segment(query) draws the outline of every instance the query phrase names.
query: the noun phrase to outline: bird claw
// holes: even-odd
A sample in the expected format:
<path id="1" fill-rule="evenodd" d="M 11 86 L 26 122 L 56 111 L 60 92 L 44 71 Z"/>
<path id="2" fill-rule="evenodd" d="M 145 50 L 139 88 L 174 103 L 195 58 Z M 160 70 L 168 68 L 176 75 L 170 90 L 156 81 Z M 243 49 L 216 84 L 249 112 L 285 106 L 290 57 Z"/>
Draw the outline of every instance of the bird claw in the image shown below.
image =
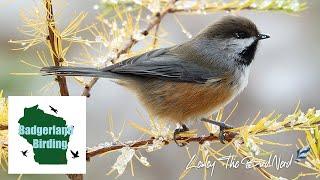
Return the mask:
<path id="1" fill-rule="evenodd" d="M 188 144 L 186 143 L 179 143 L 177 140 L 177 135 L 183 132 L 189 131 L 189 128 L 184 124 L 182 124 L 181 127 L 175 129 L 173 136 L 173 139 L 176 144 L 180 147 L 184 147 L 184 146 Z"/>
<path id="2" fill-rule="evenodd" d="M 220 130 L 219 135 L 219 139 L 222 144 L 225 144 L 225 134 L 226 136 L 225 130 L 232 129 L 233 129 L 233 127 L 229 125 L 222 122 L 215 121 L 203 118 L 203 119 L 200 120 L 206 122 L 219 126 Z"/>
<path id="3" fill-rule="evenodd" d="M 224 143 L 225 139 L 225 133 L 224 129 L 220 129 L 219 136 L 219 141 L 223 144 L 225 144 L 225 141 Z"/>

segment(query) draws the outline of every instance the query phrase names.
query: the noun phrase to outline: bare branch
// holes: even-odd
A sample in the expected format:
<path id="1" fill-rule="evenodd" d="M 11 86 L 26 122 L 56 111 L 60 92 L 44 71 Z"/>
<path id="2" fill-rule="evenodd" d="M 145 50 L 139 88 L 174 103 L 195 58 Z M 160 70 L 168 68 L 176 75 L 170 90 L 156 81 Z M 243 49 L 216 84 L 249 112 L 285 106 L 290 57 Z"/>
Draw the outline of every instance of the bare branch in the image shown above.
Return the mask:
<path id="1" fill-rule="evenodd" d="M 160 25 L 160 23 L 156 25 L 154 33 L 153 44 L 152 43 L 154 49 L 155 48 L 157 47 L 158 40 L 158 36 Z"/>
<path id="2" fill-rule="evenodd" d="M 83 175 L 81 174 L 67 174 L 67 177 L 72 180 L 83 180 Z"/>
<path id="3" fill-rule="evenodd" d="M 63 58 L 58 56 L 59 54 L 59 50 L 62 49 L 61 38 L 60 36 L 56 36 L 58 35 L 54 32 L 58 31 L 56 28 L 53 13 L 52 3 L 51 0 L 45 0 L 46 10 L 46 18 L 48 26 L 48 30 L 49 34 L 47 38 L 47 39 L 50 43 L 51 53 L 56 67 L 57 66 L 61 66 L 62 61 L 63 63 Z M 56 81 L 58 82 L 60 89 L 60 94 L 63 96 L 69 96 L 69 93 L 67 85 L 66 78 L 63 76 L 57 76 Z"/>
<path id="4" fill-rule="evenodd" d="M 154 15 L 151 19 L 149 23 L 145 29 L 141 31 L 141 34 L 144 36 L 148 36 L 151 29 L 160 24 L 161 21 L 165 15 L 172 12 L 174 5 L 174 3 L 178 1 L 179 0 L 172 0 L 167 6 L 165 9 L 160 12 L 155 14 Z M 115 63 L 115 60 L 120 57 L 120 55 L 128 52 L 132 47 L 134 45 L 139 41 L 135 39 L 131 36 L 131 38 L 129 42 L 123 46 L 123 48 L 118 51 L 115 59 L 111 60 L 112 63 Z M 95 84 L 98 80 L 100 78 L 94 77 L 96 78 L 92 78 L 90 82 L 86 85 L 83 91 L 82 96 L 90 97 L 90 91 Z"/>
<path id="5" fill-rule="evenodd" d="M 1 125 L 0 123 L 0 130 L 7 130 L 8 128 L 8 126 L 6 125 Z"/>
<path id="6" fill-rule="evenodd" d="M 137 149 L 144 146 L 153 144 L 154 137 L 150 137 L 152 138 L 144 140 L 133 142 L 135 143 L 127 144 L 122 144 L 112 145 L 108 147 L 104 147 L 97 149 L 95 149 L 86 153 L 86 157 L 89 162 L 90 158 L 95 156 L 109 152 L 120 149 L 127 146 L 132 148 Z M 177 138 L 178 141 L 182 141 L 186 143 L 196 142 L 197 143 L 202 144 L 206 141 L 220 141 L 219 137 L 212 134 L 211 134 L 207 136 L 191 137 L 187 137 L 183 136 Z M 226 131 L 225 134 L 225 140 L 230 143 L 236 136 L 238 134 L 230 131 Z M 164 145 L 167 145 L 173 142 L 174 142 L 172 138 L 171 140 L 163 140 Z"/>

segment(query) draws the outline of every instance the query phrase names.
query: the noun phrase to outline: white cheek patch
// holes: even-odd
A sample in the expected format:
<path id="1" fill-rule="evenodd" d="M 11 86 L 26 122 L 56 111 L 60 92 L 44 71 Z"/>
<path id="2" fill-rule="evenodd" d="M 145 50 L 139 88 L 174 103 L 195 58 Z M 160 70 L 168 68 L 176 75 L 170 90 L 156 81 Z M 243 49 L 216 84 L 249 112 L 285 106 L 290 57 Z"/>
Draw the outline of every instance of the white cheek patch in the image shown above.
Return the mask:
<path id="1" fill-rule="evenodd" d="M 233 49 L 235 52 L 239 52 L 243 51 L 246 47 L 250 46 L 256 39 L 254 37 L 250 37 L 250 38 L 239 39 L 233 38 L 229 41 L 229 48 Z"/>

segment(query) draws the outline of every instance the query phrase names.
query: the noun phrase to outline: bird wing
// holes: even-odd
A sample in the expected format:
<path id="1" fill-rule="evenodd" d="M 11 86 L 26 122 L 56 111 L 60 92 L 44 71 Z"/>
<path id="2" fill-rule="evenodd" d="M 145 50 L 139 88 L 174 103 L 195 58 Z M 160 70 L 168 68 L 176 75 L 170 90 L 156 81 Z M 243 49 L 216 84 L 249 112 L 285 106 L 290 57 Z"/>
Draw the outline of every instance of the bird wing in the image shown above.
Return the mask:
<path id="1" fill-rule="evenodd" d="M 188 82 L 205 83 L 209 80 L 212 82 L 221 80 L 223 77 L 223 72 L 217 68 L 214 70 L 205 67 L 195 63 L 194 61 L 184 60 L 180 58 L 168 48 L 163 48 L 148 52 L 138 56 L 133 57 L 121 62 L 100 70 L 105 71 L 109 71 L 113 73 L 124 74 L 128 74 L 138 76 L 157 78 L 166 80 Z"/>

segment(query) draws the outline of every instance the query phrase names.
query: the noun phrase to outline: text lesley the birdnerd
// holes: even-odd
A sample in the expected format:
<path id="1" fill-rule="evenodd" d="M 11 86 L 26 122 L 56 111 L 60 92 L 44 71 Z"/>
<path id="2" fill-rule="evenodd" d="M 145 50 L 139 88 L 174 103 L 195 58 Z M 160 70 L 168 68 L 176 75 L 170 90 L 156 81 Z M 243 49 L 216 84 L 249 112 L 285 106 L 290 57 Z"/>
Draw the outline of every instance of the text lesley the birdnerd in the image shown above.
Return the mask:
<path id="1" fill-rule="evenodd" d="M 259 159 L 254 158 L 249 156 L 243 158 L 239 160 L 236 155 L 233 155 L 229 154 L 231 155 L 221 157 L 216 160 L 221 161 L 224 163 L 224 167 L 227 169 L 236 169 L 240 167 L 240 166 L 244 166 L 246 169 L 250 169 L 255 167 L 268 168 L 273 167 L 279 170 L 283 168 L 289 168 L 292 164 L 293 160 L 293 156 L 292 154 L 290 159 L 286 161 L 281 159 L 281 156 L 274 155 L 270 155 L 267 160 Z M 217 161 L 210 161 L 208 155 L 204 161 L 199 160 L 197 163 L 198 157 L 197 155 L 193 155 L 186 167 L 186 170 L 195 168 L 196 169 L 203 169 L 201 168 L 211 169 L 211 177 L 214 172 L 215 167 Z"/>

